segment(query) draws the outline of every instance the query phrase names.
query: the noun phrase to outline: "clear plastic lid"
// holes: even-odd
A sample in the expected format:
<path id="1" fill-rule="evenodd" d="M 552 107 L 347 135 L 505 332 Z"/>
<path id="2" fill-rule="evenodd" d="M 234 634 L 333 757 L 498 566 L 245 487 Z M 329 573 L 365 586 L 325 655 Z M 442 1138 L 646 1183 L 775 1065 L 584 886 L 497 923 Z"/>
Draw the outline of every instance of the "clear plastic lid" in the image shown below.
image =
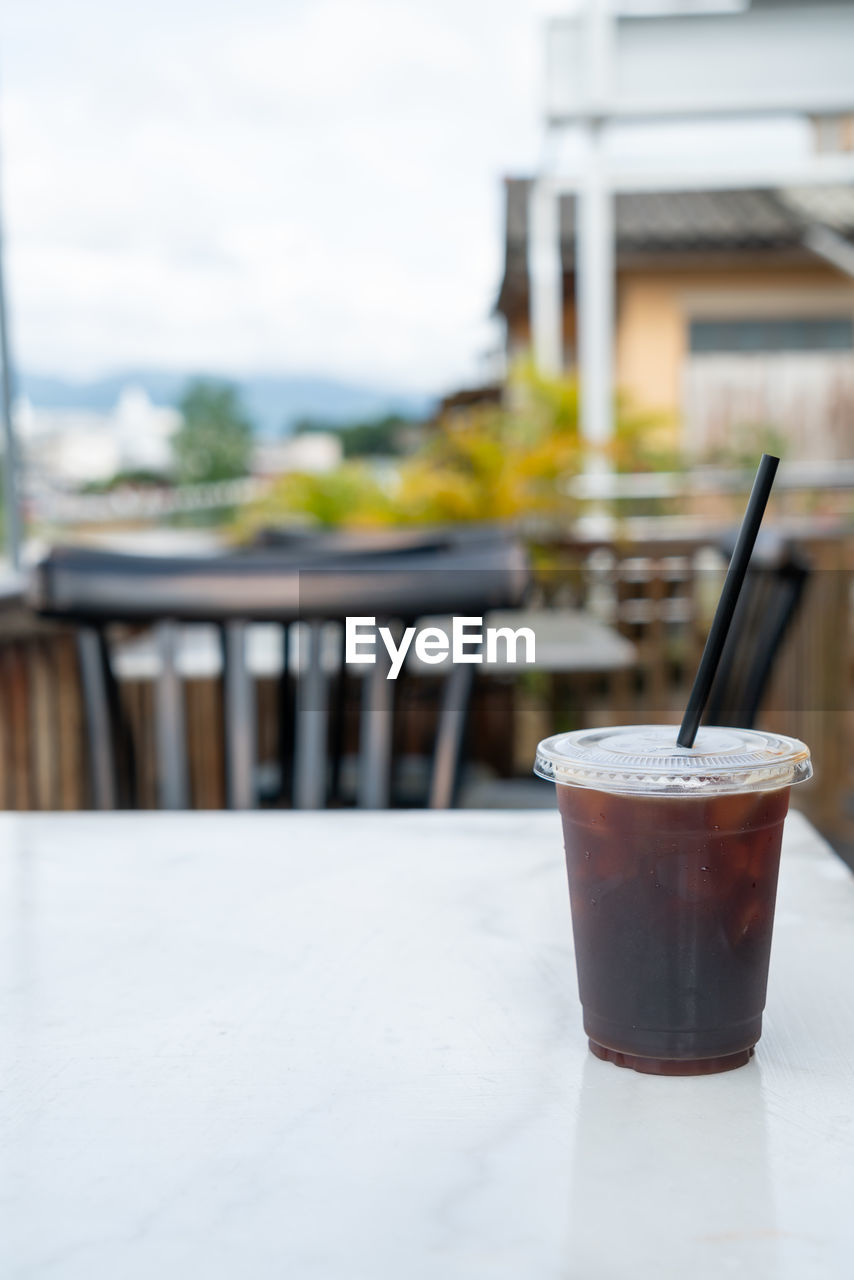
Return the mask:
<path id="1" fill-rule="evenodd" d="M 776 734 L 734 728 L 700 727 L 692 749 L 677 746 L 678 725 L 649 725 L 597 728 L 556 735 L 542 741 L 537 749 L 534 773 L 558 784 L 620 793 L 670 795 L 690 795 L 773 790 L 805 780 L 812 776 L 809 748 L 799 740 Z"/>

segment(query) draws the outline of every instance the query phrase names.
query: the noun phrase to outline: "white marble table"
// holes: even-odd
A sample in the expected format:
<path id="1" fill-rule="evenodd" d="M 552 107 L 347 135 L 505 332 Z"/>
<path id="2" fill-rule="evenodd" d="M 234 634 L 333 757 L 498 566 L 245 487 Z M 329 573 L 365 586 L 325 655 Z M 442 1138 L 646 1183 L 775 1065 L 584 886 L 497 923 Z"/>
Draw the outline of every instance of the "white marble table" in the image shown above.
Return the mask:
<path id="1" fill-rule="evenodd" d="M 552 813 L 339 814 L 0 817 L 0 1275 L 5 1280 L 141 1280 L 203 1277 L 207 1280 L 577 1280 L 749 1276 L 799 1279 L 850 1277 L 854 1250 L 854 880 L 798 815 L 787 830 L 765 1037 L 748 1068 L 706 1079 L 656 1079 L 621 1070 L 588 1056 L 579 1020 L 557 814 Z"/>

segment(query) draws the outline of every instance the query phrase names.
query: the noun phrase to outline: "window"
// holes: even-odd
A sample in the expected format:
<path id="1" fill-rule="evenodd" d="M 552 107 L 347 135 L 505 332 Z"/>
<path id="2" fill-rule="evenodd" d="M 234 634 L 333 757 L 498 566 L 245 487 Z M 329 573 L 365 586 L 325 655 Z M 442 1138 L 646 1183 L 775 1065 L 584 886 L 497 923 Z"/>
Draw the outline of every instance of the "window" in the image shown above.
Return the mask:
<path id="1" fill-rule="evenodd" d="M 690 325 L 690 351 L 696 354 L 721 353 L 760 353 L 794 351 L 845 351 L 854 348 L 854 320 L 851 316 L 819 317 L 795 318 L 762 318 L 707 320 L 691 320 Z"/>

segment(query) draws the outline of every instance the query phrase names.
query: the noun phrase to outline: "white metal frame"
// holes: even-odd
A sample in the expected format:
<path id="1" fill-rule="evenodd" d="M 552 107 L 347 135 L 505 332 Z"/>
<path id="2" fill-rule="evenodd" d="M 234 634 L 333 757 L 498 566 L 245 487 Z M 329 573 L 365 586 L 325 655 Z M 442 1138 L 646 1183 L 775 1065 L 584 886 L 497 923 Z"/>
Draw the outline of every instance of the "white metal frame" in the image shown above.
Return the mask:
<path id="1" fill-rule="evenodd" d="M 547 373 L 563 368 L 563 311 L 559 203 L 563 193 L 576 196 L 576 288 L 581 432 L 594 449 L 609 440 L 613 432 L 615 251 L 614 196 L 619 192 L 749 189 L 756 187 L 773 188 L 854 183 L 854 156 L 818 154 L 807 161 L 795 156 L 790 163 L 770 162 L 766 165 L 675 168 L 611 168 L 601 145 L 605 126 L 621 119 L 653 119 L 678 116 L 705 119 L 766 114 L 771 110 L 804 113 L 825 107 L 784 95 L 755 105 L 724 100 L 702 106 L 686 102 L 680 112 L 671 105 L 665 112 L 639 102 L 630 111 L 613 107 L 611 91 L 617 17 L 605 0 L 588 0 L 584 15 L 586 46 L 586 95 L 576 114 L 547 118 L 550 131 L 571 119 L 583 132 L 584 162 L 574 171 L 545 172 L 530 185 L 528 216 L 529 301 L 533 355 L 537 366 Z M 805 243 L 828 259 L 835 253 L 835 264 L 854 273 L 854 249 L 818 238 L 819 228 L 806 234 Z M 849 101 L 834 97 L 834 109 L 854 109 L 854 76 Z M 730 22 L 737 21 L 739 13 L 719 15 Z M 599 470 L 604 464 L 601 457 L 592 465 Z"/>

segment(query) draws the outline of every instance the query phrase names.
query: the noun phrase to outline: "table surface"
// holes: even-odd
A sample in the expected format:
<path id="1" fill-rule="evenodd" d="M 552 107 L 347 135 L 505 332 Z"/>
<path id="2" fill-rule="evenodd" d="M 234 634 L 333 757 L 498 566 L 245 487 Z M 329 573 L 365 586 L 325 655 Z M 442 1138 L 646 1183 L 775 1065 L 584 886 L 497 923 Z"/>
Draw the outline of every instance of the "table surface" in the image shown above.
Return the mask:
<path id="1" fill-rule="evenodd" d="M 727 1075 L 681 1080 L 646 1077 L 594 1060 L 586 1050 L 577 1000 L 557 813 L 338 813 L 325 814 L 0 816 L 0 1276 L 84 1280 L 188 1277 L 315 1280 L 561 1280 L 634 1277 L 849 1277 L 854 1246 L 854 879 L 798 814 L 787 824 L 765 1034 L 750 1065 Z"/>

